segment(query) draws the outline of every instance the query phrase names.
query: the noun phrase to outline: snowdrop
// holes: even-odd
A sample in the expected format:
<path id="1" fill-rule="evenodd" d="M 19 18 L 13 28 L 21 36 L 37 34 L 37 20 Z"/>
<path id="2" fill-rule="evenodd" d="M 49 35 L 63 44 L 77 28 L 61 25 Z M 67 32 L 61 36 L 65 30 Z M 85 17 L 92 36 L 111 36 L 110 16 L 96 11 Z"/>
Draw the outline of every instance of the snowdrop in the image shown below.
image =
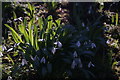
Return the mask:
<path id="1" fill-rule="evenodd" d="M 110 44 L 110 40 L 107 40 L 106 43 L 109 44 Z"/>
<path id="2" fill-rule="evenodd" d="M 83 23 L 82 21 L 82 26 L 85 27 L 84 21 Z"/>
<path id="3" fill-rule="evenodd" d="M 81 45 L 80 41 L 77 41 L 76 45 L 78 46 L 76 47 L 80 47 Z"/>
<path id="4" fill-rule="evenodd" d="M 55 42 L 54 44 L 58 46 L 58 48 L 61 48 L 62 47 L 62 43 L 59 41 Z"/>
<path id="5" fill-rule="evenodd" d="M 44 39 L 38 39 L 38 41 L 44 41 Z"/>
<path id="6" fill-rule="evenodd" d="M 27 61 L 24 59 L 22 59 L 22 65 L 23 67 L 26 63 L 27 65 Z"/>
<path id="7" fill-rule="evenodd" d="M 74 69 L 76 65 L 77 67 L 77 64 L 74 59 L 71 66 L 72 69 Z"/>
<path id="8" fill-rule="evenodd" d="M 17 19 L 22 22 L 22 19 L 24 18 L 20 17 Z"/>
<path id="9" fill-rule="evenodd" d="M 13 48 L 11 48 L 6 51 L 9 52 L 13 50 Z"/>
<path id="10" fill-rule="evenodd" d="M 11 76 L 8 76 L 7 80 L 13 80 Z"/>
<path id="11" fill-rule="evenodd" d="M 51 51 L 54 55 L 56 51 L 56 48 L 53 47 Z"/>
<path id="12" fill-rule="evenodd" d="M 88 68 L 92 67 L 90 66 L 94 67 L 94 64 L 92 64 L 91 60 L 88 64 Z"/>
<path id="13" fill-rule="evenodd" d="M 92 6 L 90 6 L 89 9 L 88 13 L 91 14 Z"/>
<path id="14" fill-rule="evenodd" d="M 30 57 L 33 61 L 34 60 L 33 56 L 30 55 Z"/>
<path id="15" fill-rule="evenodd" d="M 4 56 L 3 55 L 1 51 L 0 53 L 0 57 Z"/>
<path id="16" fill-rule="evenodd" d="M 58 47 L 61 48 L 62 46 L 62 44 L 59 40 L 58 42 Z"/>
<path id="17" fill-rule="evenodd" d="M 86 27 L 86 30 L 89 31 L 89 27 Z"/>
<path id="18" fill-rule="evenodd" d="M 45 57 L 42 57 L 41 61 L 40 62 L 40 63 L 44 63 L 44 65 L 46 61 Z"/>
<path id="19" fill-rule="evenodd" d="M 97 47 L 96 46 L 95 43 L 92 43 L 91 46 L 93 48 Z"/>
<path id="20" fill-rule="evenodd" d="M 78 60 L 79 64 L 79 68 L 82 68 L 83 67 L 80 57 Z"/>
<path id="21" fill-rule="evenodd" d="M 3 45 L 2 47 L 2 51 L 3 51 L 7 50 L 6 46 Z"/>
<path id="22" fill-rule="evenodd" d="M 74 51 L 73 56 L 76 57 L 77 57 L 77 53 L 78 52 Z"/>
<path id="23" fill-rule="evenodd" d="M 39 60 L 40 60 L 38 56 L 36 55 L 33 59 L 34 61 Z"/>

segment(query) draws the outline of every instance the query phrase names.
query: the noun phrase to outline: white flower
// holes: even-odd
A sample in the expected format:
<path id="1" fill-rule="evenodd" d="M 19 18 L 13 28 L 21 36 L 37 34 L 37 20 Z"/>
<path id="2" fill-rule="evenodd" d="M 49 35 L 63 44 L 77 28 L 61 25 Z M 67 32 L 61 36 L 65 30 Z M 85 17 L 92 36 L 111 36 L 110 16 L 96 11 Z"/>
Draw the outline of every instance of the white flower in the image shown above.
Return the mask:
<path id="1" fill-rule="evenodd" d="M 92 64 L 91 60 L 88 64 L 88 68 L 92 67 L 90 66 L 94 67 L 94 64 Z"/>
<path id="2" fill-rule="evenodd" d="M 33 61 L 34 60 L 33 56 L 30 55 L 30 57 Z"/>
<path id="3" fill-rule="evenodd" d="M 2 51 L 3 51 L 7 50 L 6 46 L 3 45 L 2 47 Z"/>
<path id="4" fill-rule="evenodd" d="M 22 59 L 22 65 L 23 67 L 26 63 L 27 65 L 27 61 L 24 59 Z"/>
<path id="5" fill-rule="evenodd" d="M 91 44 L 92 48 L 95 48 L 97 46 L 93 43 Z"/>
<path id="6" fill-rule="evenodd" d="M 92 7 L 90 5 L 88 13 L 91 14 Z"/>
<path id="7" fill-rule="evenodd" d="M 71 66 L 72 69 L 74 69 L 77 64 L 76 63 L 74 59 Z"/>
<path id="8" fill-rule="evenodd" d="M 15 22 L 19 19 L 15 19 L 13 21 Z"/>
<path id="9" fill-rule="evenodd" d="M 22 22 L 22 19 L 24 18 L 20 17 L 17 19 Z"/>
<path id="10" fill-rule="evenodd" d="M 78 40 L 76 44 L 79 48 L 81 45 L 80 40 L 79 42 Z"/>
<path id="11" fill-rule="evenodd" d="M 41 59 L 40 63 L 44 63 L 45 65 L 46 59 L 45 61 L 45 57 L 41 57 L 43 58 Z"/>
<path id="12" fill-rule="evenodd" d="M 86 30 L 89 31 L 89 27 L 86 27 Z"/>
<path id="13" fill-rule="evenodd" d="M 104 5 L 103 1 L 102 3 L 99 4 Z"/>
<path id="14" fill-rule="evenodd" d="M 38 39 L 38 41 L 44 41 L 44 39 Z"/>
<path id="15" fill-rule="evenodd" d="M 56 50 L 57 49 L 53 47 L 52 49 L 52 53 L 55 54 Z"/>
<path id="16" fill-rule="evenodd" d="M 82 26 L 85 27 L 84 21 L 83 23 L 82 21 Z"/>
<path id="17" fill-rule="evenodd" d="M 34 61 L 39 60 L 40 60 L 38 56 L 36 55 L 33 59 Z M 31 57 L 32 59 L 32 56 Z"/>
<path id="18" fill-rule="evenodd" d="M 11 48 L 6 51 L 9 52 L 13 50 L 13 48 Z"/>
<path id="19" fill-rule="evenodd" d="M 12 21 L 10 20 L 8 20 L 7 23 L 12 23 Z"/>
<path id="20" fill-rule="evenodd" d="M 61 48 L 62 46 L 62 44 L 59 40 L 58 42 L 58 47 Z"/>
<path id="21" fill-rule="evenodd" d="M 37 20 L 40 18 L 36 17 L 36 21 Z"/>
<path id="22" fill-rule="evenodd" d="M 13 80 L 11 76 L 8 76 L 7 80 Z"/>
<path id="23" fill-rule="evenodd" d="M 111 46 L 115 45 L 115 43 L 112 43 Z"/>
<path id="24" fill-rule="evenodd" d="M 59 41 L 55 42 L 54 44 L 58 46 L 58 48 L 61 48 L 62 47 L 62 43 Z"/>
<path id="25" fill-rule="evenodd" d="M 3 55 L 1 51 L 0 53 L 0 57 L 4 56 Z"/>
<path id="26" fill-rule="evenodd" d="M 110 44 L 110 40 L 106 40 L 108 41 L 105 43 Z"/>
<path id="27" fill-rule="evenodd" d="M 78 60 L 79 64 L 79 68 L 82 68 L 83 67 L 80 57 Z"/>
<path id="28" fill-rule="evenodd" d="M 78 52 L 74 51 L 73 56 L 76 57 L 77 57 L 77 53 Z"/>

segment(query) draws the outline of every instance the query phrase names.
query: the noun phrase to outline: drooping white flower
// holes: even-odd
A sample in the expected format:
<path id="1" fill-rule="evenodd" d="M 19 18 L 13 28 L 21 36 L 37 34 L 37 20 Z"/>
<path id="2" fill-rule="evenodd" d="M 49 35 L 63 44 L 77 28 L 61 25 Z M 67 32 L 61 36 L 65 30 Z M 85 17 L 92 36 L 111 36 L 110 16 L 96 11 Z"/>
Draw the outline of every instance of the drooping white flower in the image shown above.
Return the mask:
<path id="1" fill-rule="evenodd" d="M 19 19 L 15 19 L 13 21 L 15 22 Z"/>
<path id="2" fill-rule="evenodd" d="M 24 59 L 22 59 L 22 65 L 23 67 L 26 63 L 27 65 L 27 61 Z"/>
<path id="3" fill-rule="evenodd" d="M 89 31 L 89 27 L 86 27 L 86 30 Z"/>
<path id="4" fill-rule="evenodd" d="M 9 52 L 13 50 L 13 48 L 11 48 L 6 51 Z"/>
<path id="5" fill-rule="evenodd" d="M 2 47 L 2 51 L 3 51 L 7 50 L 6 46 L 3 45 Z"/>
<path id="6" fill-rule="evenodd" d="M 88 68 L 92 67 L 90 66 L 94 67 L 94 64 L 92 64 L 91 60 L 88 64 Z"/>
<path id="7" fill-rule="evenodd" d="M 76 63 L 74 59 L 71 66 L 72 69 L 74 69 L 77 64 Z"/>
<path id="8" fill-rule="evenodd" d="M 56 48 L 54 46 L 51 51 L 54 55 L 56 51 Z"/>
<path id="9" fill-rule="evenodd" d="M 74 51 L 73 56 L 76 57 L 78 56 L 76 51 Z"/>
<path id="10" fill-rule="evenodd" d="M 36 55 L 33 59 L 34 61 L 39 60 L 40 60 L 38 56 Z"/>
<path id="11" fill-rule="evenodd" d="M 38 41 L 44 41 L 44 39 L 38 39 Z"/>
<path id="12" fill-rule="evenodd" d="M 102 3 L 101 1 L 100 5 L 104 5 L 103 1 Z"/>
<path id="13" fill-rule="evenodd" d="M 85 27 L 84 21 L 83 23 L 82 21 L 82 26 Z"/>
<path id="14" fill-rule="evenodd" d="M 11 76 L 8 76 L 7 80 L 13 80 Z"/>
<path id="15" fill-rule="evenodd" d="M 3 55 L 1 51 L 0 53 L 0 57 L 4 56 Z"/>
<path id="16" fill-rule="evenodd" d="M 22 22 L 22 19 L 24 18 L 20 17 L 17 19 Z"/>
<path id="17" fill-rule="evenodd" d="M 95 43 L 92 43 L 91 46 L 93 48 L 97 47 L 96 46 Z"/>
<path id="18" fill-rule="evenodd" d="M 61 48 L 62 46 L 62 44 L 59 40 L 58 42 L 58 47 Z"/>
<path id="19" fill-rule="evenodd" d="M 33 55 L 32 57 L 30 54 L 30 58 L 34 61 Z"/>
<path id="20" fill-rule="evenodd" d="M 81 45 L 80 41 L 77 41 L 76 45 L 78 46 L 76 47 L 80 47 Z"/>
<path id="21" fill-rule="evenodd" d="M 44 65 L 46 61 L 45 57 L 42 57 L 41 61 L 40 62 L 40 63 L 44 63 Z"/>
<path id="22" fill-rule="evenodd" d="M 62 43 L 59 41 L 55 42 L 54 44 L 58 46 L 58 48 L 61 48 L 62 47 Z"/>
<path id="23" fill-rule="evenodd" d="M 92 6 L 90 6 L 88 12 L 90 14 L 91 14 Z"/>

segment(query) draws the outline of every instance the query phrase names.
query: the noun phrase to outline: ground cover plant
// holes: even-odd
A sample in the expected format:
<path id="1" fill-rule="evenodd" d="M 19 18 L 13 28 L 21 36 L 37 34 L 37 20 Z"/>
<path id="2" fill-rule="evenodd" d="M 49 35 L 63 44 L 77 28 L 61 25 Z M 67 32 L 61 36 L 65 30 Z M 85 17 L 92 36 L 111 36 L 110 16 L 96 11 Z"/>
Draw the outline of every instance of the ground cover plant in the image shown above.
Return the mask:
<path id="1" fill-rule="evenodd" d="M 3 23 L 4 29 L 6 33 L 3 33 L 3 39 L 4 37 L 3 44 L 3 67 L 7 67 L 3 69 L 3 80 L 9 79 L 12 80 L 29 80 L 33 79 L 38 80 L 68 79 L 77 80 L 81 79 L 82 80 L 104 80 L 109 79 L 114 80 L 118 80 L 119 74 L 119 48 L 120 50 L 119 43 L 119 36 L 120 38 L 119 29 L 119 8 L 117 8 L 117 12 L 114 11 L 113 14 L 110 8 L 106 7 L 109 3 L 97 3 L 99 2 L 91 3 L 73 3 L 68 2 L 62 3 L 56 2 L 30 3 L 26 3 L 3 3 L 4 12 L 11 8 L 11 14 L 3 14 Z M 18 15 L 17 9 L 21 10 L 21 14 Z M 111 6 L 115 4 L 117 5 L 120 3 L 111 3 Z"/>

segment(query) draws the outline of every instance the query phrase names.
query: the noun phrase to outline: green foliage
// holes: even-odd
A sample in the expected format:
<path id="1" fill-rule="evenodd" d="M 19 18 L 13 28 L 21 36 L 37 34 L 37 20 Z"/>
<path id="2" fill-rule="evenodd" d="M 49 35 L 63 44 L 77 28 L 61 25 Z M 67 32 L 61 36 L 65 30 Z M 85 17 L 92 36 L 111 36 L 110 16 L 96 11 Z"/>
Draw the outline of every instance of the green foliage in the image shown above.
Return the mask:
<path id="1" fill-rule="evenodd" d="M 32 19 L 28 22 L 25 20 L 20 24 L 18 26 L 19 32 L 15 31 L 13 28 L 6 24 L 4 25 L 7 27 L 11 30 L 14 41 L 20 45 L 16 46 L 18 47 L 19 51 L 23 53 L 23 57 L 21 66 L 24 66 L 28 62 L 31 67 L 39 73 L 39 75 L 46 76 L 46 74 L 51 73 L 51 71 L 54 75 L 60 71 L 58 71 L 59 69 L 55 66 L 59 63 L 56 62 L 60 60 L 55 59 L 53 58 L 58 58 L 57 56 L 61 57 L 59 56 L 62 54 L 56 51 L 62 51 L 63 42 L 61 41 L 64 41 L 64 43 L 70 39 L 67 35 L 69 32 L 70 34 L 69 29 L 65 28 L 62 28 L 61 24 L 60 26 L 60 19 L 56 20 L 53 22 L 52 16 L 48 16 L 48 18 L 47 19 L 43 18 L 39 18 L 38 20 L 38 26 L 36 26 L 37 24 L 34 24 L 35 19 L 34 18 Z M 16 69 L 17 68 L 13 67 L 14 69 L 12 73 L 15 73 Z M 65 41 L 60 39 L 64 38 L 67 37 Z M 64 70 L 63 67 L 61 70 L 65 71 Z M 61 71 L 62 72 L 61 75 L 64 73 Z M 54 69 L 56 70 L 51 70 Z M 19 68 L 19 65 L 18 66 Z M 57 79 L 57 76 L 56 77 Z"/>

